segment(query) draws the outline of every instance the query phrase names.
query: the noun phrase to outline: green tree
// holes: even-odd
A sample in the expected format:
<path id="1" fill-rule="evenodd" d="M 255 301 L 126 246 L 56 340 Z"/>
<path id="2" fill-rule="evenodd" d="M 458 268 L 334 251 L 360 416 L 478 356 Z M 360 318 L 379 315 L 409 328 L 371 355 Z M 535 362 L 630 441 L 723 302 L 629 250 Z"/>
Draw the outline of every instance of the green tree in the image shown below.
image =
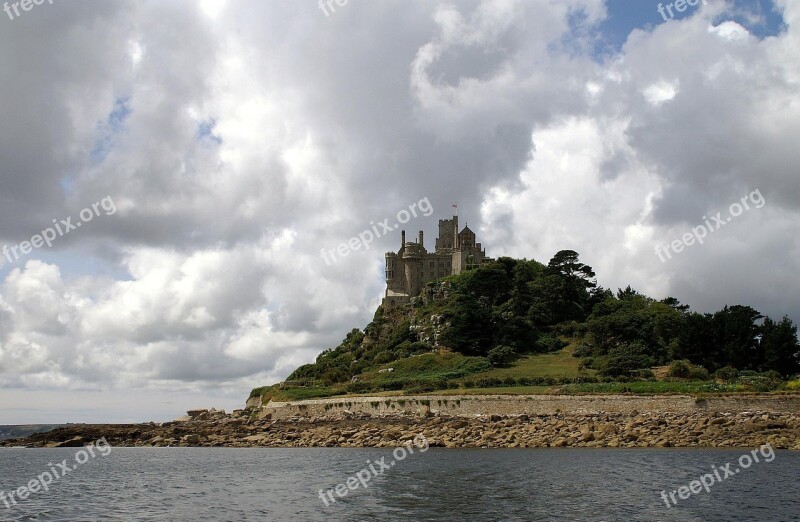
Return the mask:
<path id="1" fill-rule="evenodd" d="M 544 265 L 535 261 L 530 261 L 522 260 L 513 268 L 512 286 L 510 302 L 512 313 L 517 316 L 524 316 L 528 314 L 534 302 L 534 292 L 532 287 L 533 283 L 542 277 L 546 269 Z"/>
<path id="2" fill-rule="evenodd" d="M 711 314 L 688 313 L 684 318 L 678 337 L 678 343 L 674 345 L 670 355 L 670 359 L 685 359 L 708 368 L 718 368 L 726 365 L 720 361 L 721 355 L 721 350 L 716 337 Z M 713 361 L 717 361 L 716 365 L 712 365 Z"/>
<path id="3" fill-rule="evenodd" d="M 764 317 L 756 310 L 748 306 L 734 305 L 715 313 L 712 320 L 716 341 L 721 350 L 721 361 L 706 361 L 713 366 L 701 364 L 707 368 L 717 369 L 728 364 L 739 369 L 758 369 L 763 359 L 758 340 L 760 328 L 757 322 Z"/>
<path id="4" fill-rule="evenodd" d="M 679 311 L 684 312 L 688 312 L 691 306 L 682 304 L 679 300 L 673 297 L 668 297 L 660 301 L 660 302 L 669 306 Z"/>
<path id="5" fill-rule="evenodd" d="M 762 370 L 774 370 L 787 377 L 800 372 L 800 347 L 797 336 L 797 328 L 788 317 L 784 317 L 780 322 L 776 322 L 767 316 L 760 328 L 760 345 L 763 356 L 763 363 Z"/>
<path id="6" fill-rule="evenodd" d="M 675 343 L 681 329 L 683 318 L 681 313 L 665 304 L 638 293 L 629 287 L 618 292 L 619 298 L 611 297 L 595 306 L 591 315 L 587 321 L 587 329 L 595 351 L 601 355 L 609 353 L 611 349 L 624 344 L 640 343 L 647 348 L 649 356 L 659 363 L 667 362 L 669 352 L 669 347 Z"/>
<path id="7" fill-rule="evenodd" d="M 491 307 L 473 295 L 458 294 L 449 305 L 448 319 L 451 325 L 442 332 L 441 340 L 443 344 L 458 352 L 468 355 L 486 355 L 491 345 L 493 336 Z"/>
<path id="8" fill-rule="evenodd" d="M 549 261 L 547 269 L 549 275 L 557 277 L 560 281 L 560 285 L 551 280 L 549 289 L 556 294 L 551 296 L 552 321 L 555 325 L 560 322 L 572 320 L 583 321 L 588 314 L 589 291 L 597 286 L 595 279 L 595 273 L 591 267 L 579 261 L 579 256 L 577 252 L 570 250 L 561 250 Z"/>
<path id="9" fill-rule="evenodd" d="M 513 267 L 506 261 L 514 261 L 509 258 L 501 258 L 502 262 L 493 263 L 479 269 L 463 273 L 459 280 L 458 288 L 461 293 L 471 294 L 475 297 L 484 297 L 493 305 L 503 303 L 510 298 L 512 290 L 512 275 Z"/>

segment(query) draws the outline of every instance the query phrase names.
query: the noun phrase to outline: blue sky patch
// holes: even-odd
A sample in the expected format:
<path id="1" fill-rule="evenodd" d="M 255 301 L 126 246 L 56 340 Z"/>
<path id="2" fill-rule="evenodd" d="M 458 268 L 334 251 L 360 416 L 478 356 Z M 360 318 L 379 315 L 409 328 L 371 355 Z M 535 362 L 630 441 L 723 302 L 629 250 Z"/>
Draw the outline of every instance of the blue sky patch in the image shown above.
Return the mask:
<path id="1" fill-rule="evenodd" d="M 98 124 L 98 136 L 91 154 L 91 158 L 97 162 L 101 162 L 106 158 L 112 147 L 114 137 L 124 130 L 125 121 L 132 111 L 128 105 L 130 97 L 117 98 L 112 110 L 108 116 L 106 122 Z"/>
<path id="2" fill-rule="evenodd" d="M 609 17 L 597 28 L 601 36 L 595 49 L 595 56 L 600 57 L 618 52 L 634 29 L 649 31 L 659 25 L 672 20 L 680 20 L 694 15 L 702 6 L 703 0 L 698 0 L 698 5 L 694 6 L 679 4 L 684 10 L 680 11 L 675 7 L 678 0 L 605 0 Z M 761 39 L 779 34 L 786 27 L 783 18 L 772 0 L 732 0 L 732 9 L 715 21 L 717 24 L 727 20 L 735 21 L 744 27 L 755 36 Z M 710 3 L 722 0 L 705 0 Z"/>

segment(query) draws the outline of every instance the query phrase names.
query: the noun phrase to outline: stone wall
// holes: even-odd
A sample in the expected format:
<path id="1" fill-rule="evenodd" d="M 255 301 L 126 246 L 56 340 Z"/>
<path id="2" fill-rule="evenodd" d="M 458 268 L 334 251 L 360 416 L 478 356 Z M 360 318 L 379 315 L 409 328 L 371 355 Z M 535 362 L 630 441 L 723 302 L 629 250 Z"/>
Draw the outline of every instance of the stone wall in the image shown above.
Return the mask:
<path id="1" fill-rule="evenodd" d="M 287 419 L 292 417 L 323 418 L 349 413 L 363 413 L 375 416 L 398 415 L 418 415 L 437 414 L 468 417 L 485 415 L 549 415 L 559 413 L 580 413 L 584 414 L 607 413 L 663 412 L 686 413 L 703 411 L 736 413 L 753 411 L 781 413 L 800 413 L 800 395 L 735 395 L 698 398 L 686 395 L 664 395 L 642 396 L 620 395 L 527 395 L 523 396 L 481 395 L 416 395 L 414 396 L 335 398 L 288 402 L 271 402 L 261 407 L 261 417 L 270 415 L 273 420 Z"/>

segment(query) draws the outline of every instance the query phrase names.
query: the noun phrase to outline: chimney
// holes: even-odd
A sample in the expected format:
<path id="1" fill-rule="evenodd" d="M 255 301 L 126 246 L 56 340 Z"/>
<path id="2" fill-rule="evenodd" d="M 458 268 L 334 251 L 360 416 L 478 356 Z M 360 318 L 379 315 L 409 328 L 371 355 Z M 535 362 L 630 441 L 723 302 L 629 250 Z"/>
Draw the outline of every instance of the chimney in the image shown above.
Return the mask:
<path id="1" fill-rule="evenodd" d="M 404 247 L 406 242 L 406 235 L 405 230 L 402 230 L 401 233 L 401 247 Z"/>
<path id="2" fill-rule="evenodd" d="M 421 229 L 419 232 L 419 237 L 418 242 L 421 247 L 423 246 L 423 232 Z"/>

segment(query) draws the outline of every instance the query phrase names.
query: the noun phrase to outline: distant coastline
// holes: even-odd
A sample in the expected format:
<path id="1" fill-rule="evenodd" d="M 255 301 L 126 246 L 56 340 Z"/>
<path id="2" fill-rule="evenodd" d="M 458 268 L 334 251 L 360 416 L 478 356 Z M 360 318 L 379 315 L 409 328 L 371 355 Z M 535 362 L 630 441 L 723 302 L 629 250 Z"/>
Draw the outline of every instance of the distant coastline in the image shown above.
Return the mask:
<path id="1" fill-rule="evenodd" d="M 0 425 L 0 441 L 9 439 L 13 439 L 25 437 L 38 433 L 46 432 L 66 425 L 64 424 L 33 424 L 29 425 Z"/>

